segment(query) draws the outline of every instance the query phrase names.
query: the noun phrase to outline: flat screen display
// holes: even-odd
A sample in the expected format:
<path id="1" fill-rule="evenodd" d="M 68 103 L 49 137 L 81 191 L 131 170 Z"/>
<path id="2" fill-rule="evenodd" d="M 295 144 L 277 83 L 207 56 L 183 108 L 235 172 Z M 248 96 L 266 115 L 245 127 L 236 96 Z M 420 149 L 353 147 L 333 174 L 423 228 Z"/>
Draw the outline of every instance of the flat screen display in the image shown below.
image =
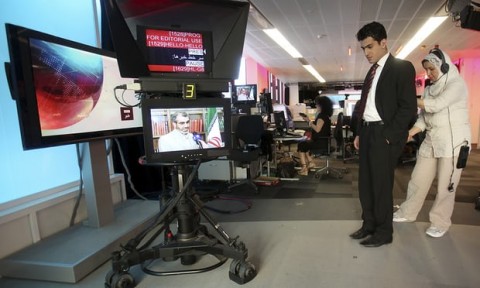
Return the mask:
<path id="1" fill-rule="evenodd" d="M 16 101 L 24 149 L 39 148 L 122 136 L 142 134 L 142 123 L 141 110 L 133 91 L 115 90 L 117 86 L 133 83 L 135 79 L 126 79 L 121 77 L 114 54 L 103 50 L 11 24 L 6 25 L 11 58 L 13 97 Z"/>
<path id="2" fill-rule="evenodd" d="M 245 85 L 238 85 L 234 86 L 235 91 L 234 89 L 235 95 L 234 93 L 233 103 L 242 103 L 246 104 L 249 103 L 255 105 L 257 101 L 257 85 L 255 84 L 247 84 Z"/>
<path id="3" fill-rule="evenodd" d="M 230 103 L 229 99 L 217 98 L 201 98 L 194 100 L 186 100 L 175 97 L 163 97 L 152 99 L 145 99 L 142 103 L 142 111 L 144 124 L 144 138 L 147 162 L 176 163 L 217 158 L 221 156 L 227 156 L 231 148 L 231 126 Z"/>

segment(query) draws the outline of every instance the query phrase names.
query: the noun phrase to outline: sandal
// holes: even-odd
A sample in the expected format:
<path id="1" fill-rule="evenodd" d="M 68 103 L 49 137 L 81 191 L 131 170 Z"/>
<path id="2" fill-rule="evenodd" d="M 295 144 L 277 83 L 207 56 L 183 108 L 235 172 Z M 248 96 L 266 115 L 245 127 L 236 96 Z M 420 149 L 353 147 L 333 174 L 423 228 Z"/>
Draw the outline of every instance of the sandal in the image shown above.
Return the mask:
<path id="1" fill-rule="evenodd" d="M 301 170 L 297 172 L 297 174 L 303 176 L 307 176 L 309 171 L 309 168 L 308 170 L 307 165 L 302 165 L 302 169 Z"/>
<path id="2" fill-rule="evenodd" d="M 303 176 L 307 176 L 308 174 L 308 170 L 303 170 L 303 169 L 299 171 L 298 170 L 297 174 Z"/>

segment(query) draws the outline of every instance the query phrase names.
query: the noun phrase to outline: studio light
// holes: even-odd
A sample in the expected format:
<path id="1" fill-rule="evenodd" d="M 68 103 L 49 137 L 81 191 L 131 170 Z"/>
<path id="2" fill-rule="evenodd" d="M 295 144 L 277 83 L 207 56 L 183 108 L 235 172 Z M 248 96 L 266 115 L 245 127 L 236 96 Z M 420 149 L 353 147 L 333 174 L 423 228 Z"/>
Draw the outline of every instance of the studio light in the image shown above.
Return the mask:
<path id="1" fill-rule="evenodd" d="M 263 31 L 273 40 L 281 47 L 286 51 L 294 58 L 301 58 L 302 56 L 296 49 L 283 35 L 279 30 L 275 28 L 270 28 L 272 29 L 264 29 Z"/>
<path id="2" fill-rule="evenodd" d="M 444 22 L 449 16 L 439 16 L 437 17 L 430 17 L 429 19 L 419 30 L 410 40 L 399 52 L 396 56 L 396 58 L 405 59 L 415 48 Z"/>
<path id="3" fill-rule="evenodd" d="M 303 67 L 315 77 L 319 82 L 324 83 L 327 81 L 310 65 L 303 65 Z"/>

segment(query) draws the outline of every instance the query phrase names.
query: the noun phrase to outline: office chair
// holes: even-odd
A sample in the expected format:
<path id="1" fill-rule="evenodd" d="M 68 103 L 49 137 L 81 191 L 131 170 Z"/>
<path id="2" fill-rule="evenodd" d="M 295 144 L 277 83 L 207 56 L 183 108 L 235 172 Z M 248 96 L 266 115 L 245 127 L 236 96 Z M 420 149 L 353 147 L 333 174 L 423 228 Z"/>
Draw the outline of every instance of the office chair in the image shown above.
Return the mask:
<path id="1" fill-rule="evenodd" d="M 332 177 L 338 179 L 342 179 L 344 175 L 349 172 L 348 168 L 338 168 L 330 166 L 330 159 L 336 156 L 332 153 L 336 150 L 332 145 L 332 140 L 336 137 L 322 137 L 322 139 L 328 143 L 327 148 L 321 149 L 312 149 L 310 152 L 314 158 L 324 159 L 326 164 L 322 167 L 309 169 L 315 171 L 314 177 L 318 179 L 322 179 L 325 177 Z"/>
<path id="2" fill-rule="evenodd" d="M 235 161 L 235 166 L 246 168 L 246 179 L 241 179 L 239 182 L 238 179 L 233 179 L 234 183 L 228 187 L 229 190 L 240 185 L 247 184 L 253 188 L 258 194 L 258 188 L 252 180 L 251 166 L 252 162 L 257 161 L 262 154 L 262 147 L 261 143 L 264 132 L 264 125 L 262 115 L 241 115 L 238 117 L 232 119 L 232 127 L 234 132 L 233 139 L 234 146 L 228 158 L 230 160 Z"/>
<path id="3" fill-rule="evenodd" d="M 337 116 L 337 121 L 333 132 L 333 136 L 336 142 L 336 152 L 341 152 L 343 157 L 344 153 L 344 133 L 343 129 L 344 121 L 344 115 L 341 111 Z"/>
<path id="4" fill-rule="evenodd" d="M 342 149 L 343 162 L 346 163 L 353 160 L 358 160 L 358 152 L 355 148 L 353 143 L 356 133 L 356 120 L 351 116 L 344 116 L 343 119 L 344 133 Z"/>

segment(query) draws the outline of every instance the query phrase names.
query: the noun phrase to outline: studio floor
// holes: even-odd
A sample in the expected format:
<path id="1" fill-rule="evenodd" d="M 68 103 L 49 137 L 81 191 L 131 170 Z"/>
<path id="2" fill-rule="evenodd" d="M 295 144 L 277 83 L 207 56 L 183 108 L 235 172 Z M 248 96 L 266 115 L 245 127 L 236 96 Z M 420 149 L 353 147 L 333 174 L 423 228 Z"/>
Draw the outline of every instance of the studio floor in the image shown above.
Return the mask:
<path id="1" fill-rule="evenodd" d="M 428 212 L 435 194 L 434 186 L 416 222 L 412 223 L 394 223 L 394 243 L 376 248 L 365 248 L 347 235 L 359 228 L 361 211 L 356 188 L 356 164 L 339 162 L 334 164 L 348 167 L 351 171 L 342 179 L 325 179 L 320 181 L 310 175 L 295 181 L 283 181 L 278 185 L 270 187 L 260 187 L 258 193 L 247 186 L 236 187 L 228 193 L 216 194 L 225 190 L 221 183 L 197 183 L 198 192 L 205 200 L 205 208 L 231 237 L 238 236 L 248 249 L 250 262 L 255 265 L 258 275 L 251 281 L 241 286 L 246 287 L 455 287 L 478 287 L 480 280 L 480 211 L 475 209 L 473 201 L 478 196 L 480 185 L 478 177 L 479 153 L 475 151 L 470 159 L 459 188 L 450 230 L 441 238 L 431 238 L 424 233 L 428 225 Z M 230 260 L 223 265 L 209 272 L 187 275 L 165 276 L 154 276 L 146 274 L 137 266 L 132 267 L 131 273 L 139 287 L 240 287 L 229 278 Z M 83 287 L 104 287 L 104 279 L 111 265 L 108 261 L 76 284 L 71 284 L 4 278 L 0 280 L 0 287 L 36 287 L 40 288 Z M 396 171 L 395 204 L 400 204 L 405 197 L 405 189 L 413 165 L 402 165 Z M 148 264 L 152 270 L 176 270 L 184 267 L 179 261 L 167 262 L 158 260 Z M 205 254 L 191 268 L 199 268 L 210 265 L 213 257 Z M 151 205 L 157 205 L 153 199 Z"/>

